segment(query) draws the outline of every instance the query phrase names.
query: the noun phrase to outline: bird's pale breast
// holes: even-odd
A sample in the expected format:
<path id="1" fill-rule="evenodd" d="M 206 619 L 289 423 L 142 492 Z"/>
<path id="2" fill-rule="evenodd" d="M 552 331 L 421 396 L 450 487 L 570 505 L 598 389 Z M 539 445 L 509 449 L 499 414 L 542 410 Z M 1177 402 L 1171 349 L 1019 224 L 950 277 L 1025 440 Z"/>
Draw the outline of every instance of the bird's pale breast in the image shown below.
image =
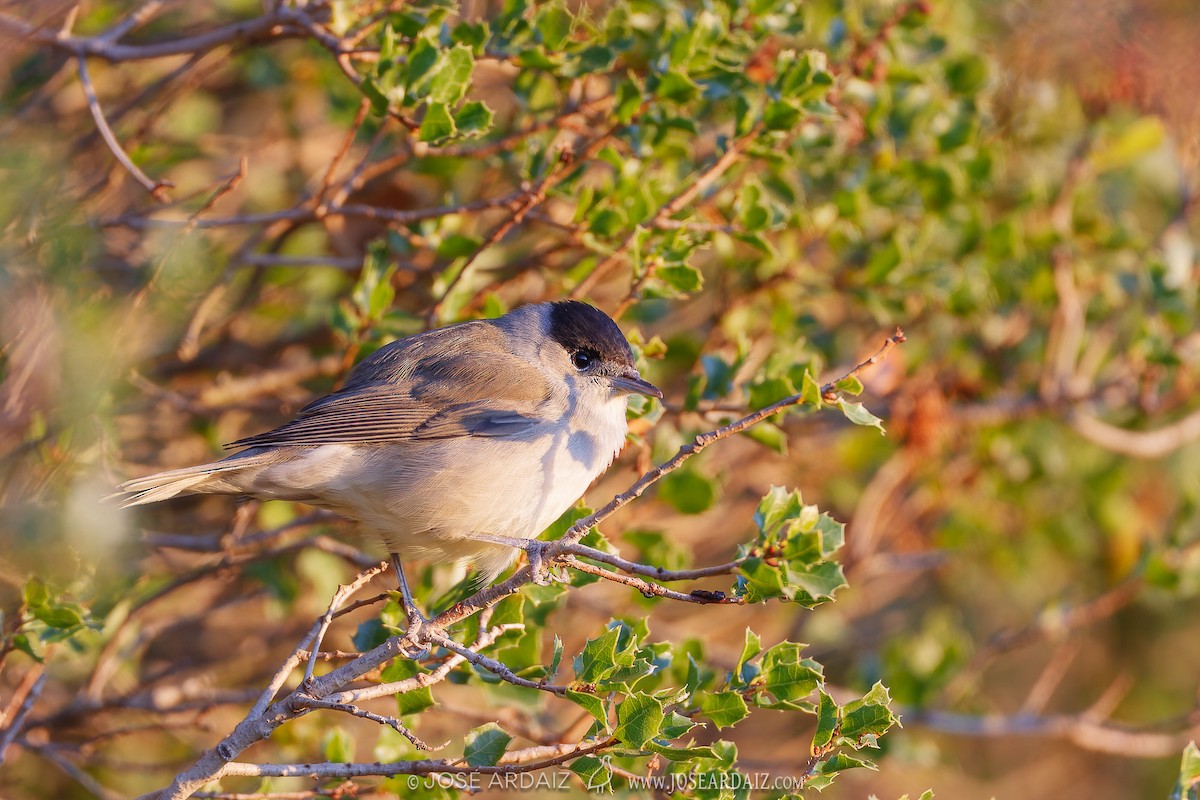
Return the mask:
<path id="1" fill-rule="evenodd" d="M 437 560 L 475 560 L 485 573 L 498 573 L 516 556 L 516 550 L 479 541 L 473 534 L 483 533 L 515 538 L 534 538 L 568 509 L 613 461 L 621 448 L 626 430 L 623 396 L 546 422 L 517 437 L 464 437 L 424 442 L 400 442 L 383 446 L 327 445 L 302 451 L 296 457 L 257 476 L 260 493 L 274 484 L 307 494 L 306 502 L 336 511 L 377 532 L 391 550 L 407 557 Z"/>

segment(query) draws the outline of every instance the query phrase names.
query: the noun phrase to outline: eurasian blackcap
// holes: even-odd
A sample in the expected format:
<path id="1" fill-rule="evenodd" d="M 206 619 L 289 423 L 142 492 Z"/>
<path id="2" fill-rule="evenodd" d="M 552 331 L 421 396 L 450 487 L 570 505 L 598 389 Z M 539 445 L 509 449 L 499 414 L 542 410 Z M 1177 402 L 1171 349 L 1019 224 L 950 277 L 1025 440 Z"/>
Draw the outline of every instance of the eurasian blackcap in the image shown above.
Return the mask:
<path id="1" fill-rule="evenodd" d="M 493 320 L 466 322 L 404 338 L 382 347 L 352 370 L 343 388 L 308 405 L 291 421 L 271 431 L 233 442 L 246 449 L 217 462 L 155 474 L 123 483 L 125 507 L 196 493 L 218 493 L 297 501 L 337 512 L 380 536 L 390 550 L 406 594 L 399 558 L 471 563 L 490 582 L 514 560 L 518 551 L 566 511 L 613 461 L 626 439 L 626 397 L 632 393 L 661 398 L 663 393 L 638 375 L 630 346 L 613 320 L 593 306 L 573 300 L 523 306 Z"/>

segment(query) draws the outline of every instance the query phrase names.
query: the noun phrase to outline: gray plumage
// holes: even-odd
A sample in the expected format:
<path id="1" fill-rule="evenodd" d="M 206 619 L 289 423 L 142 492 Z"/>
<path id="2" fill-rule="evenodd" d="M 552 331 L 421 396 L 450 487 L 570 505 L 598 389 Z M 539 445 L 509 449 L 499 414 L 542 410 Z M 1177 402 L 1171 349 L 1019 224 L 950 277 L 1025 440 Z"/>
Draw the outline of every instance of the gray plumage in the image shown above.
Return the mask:
<path id="1" fill-rule="evenodd" d="M 467 322 L 388 343 L 358 365 L 341 389 L 308 405 L 290 422 L 230 445 L 247 448 L 221 461 L 134 479 L 122 485 L 125 507 L 154 502 L 182 494 L 222 493 L 298 501 L 339 512 L 380 536 L 401 559 L 470 560 L 489 581 L 510 565 L 517 552 L 486 537 L 534 538 L 580 497 L 587 486 L 610 465 L 622 446 L 626 431 L 626 397 L 632 392 L 661 397 L 661 393 L 638 377 L 629 346 L 612 319 L 587 304 L 572 301 L 525 306 L 494 320 Z"/>

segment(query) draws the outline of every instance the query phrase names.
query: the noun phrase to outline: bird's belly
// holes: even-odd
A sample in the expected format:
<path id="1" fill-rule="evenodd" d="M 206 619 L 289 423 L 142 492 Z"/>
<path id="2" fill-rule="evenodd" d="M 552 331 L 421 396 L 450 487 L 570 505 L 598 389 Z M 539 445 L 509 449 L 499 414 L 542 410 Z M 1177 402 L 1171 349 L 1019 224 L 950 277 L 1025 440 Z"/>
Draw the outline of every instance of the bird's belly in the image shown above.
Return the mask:
<path id="1" fill-rule="evenodd" d="M 499 572 L 516 555 L 514 550 L 479 541 L 478 533 L 515 538 L 534 538 L 567 510 L 611 463 L 624 439 L 623 409 L 620 427 L 608 425 L 606 435 L 560 425 L 534 431 L 521 438 L 469 437 L 377 446 L 329 445 L 298 451 L 295 458 L 259 477 L 263 482 L 289 487 L 294 499 L 302 499 L 355 520 L 380 535 L 390 550 L 404 557 L 440 561 L 485 560 L 484 572 Z"/>
<path id="2" fill-rule="evenodd" d="M 415 531 L 434 530 L 446 538 L 467 537 L 476 532 L 523 538 L 535 537 L 570 507 L 611 462 L 616 451 L 602 452 L 568 436 L 542 436 L 529 441 L 477 438 L 459 439 L 439 453 L 442 464 L 422 475 L 418 481 L 406 485 L 408 491 L 396 491 L 387 510 L 400 527 Z"/>

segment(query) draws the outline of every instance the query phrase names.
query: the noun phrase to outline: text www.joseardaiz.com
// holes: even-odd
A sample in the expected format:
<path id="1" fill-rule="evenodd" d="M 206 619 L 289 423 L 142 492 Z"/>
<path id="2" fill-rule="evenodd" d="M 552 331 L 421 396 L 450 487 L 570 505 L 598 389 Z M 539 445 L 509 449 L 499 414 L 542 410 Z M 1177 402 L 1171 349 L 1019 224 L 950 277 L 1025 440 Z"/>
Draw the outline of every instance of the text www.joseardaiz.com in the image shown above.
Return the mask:
<path id="1" fill-rule="evenodd" d="M 590 791 L 613 788 L 614 776 L 607 770 L 599 770 L 590 776 L 578 775 L 569 771 L 542 771 L 537 772 L 463 773 L 439 773 L 421 776 L 411 775 L 406 779 L 409 790 L 437 787 L 472 792 L 488 790 L 527 791 L 566 791 L 581 787 Z M 799 777 L 758 772 L 751 773 L 695 772 L 678 774 L 670 773 L 650 775 L 624 775 L 620 778 L 628 788 L 667 793 L 710 790 L 795 791 L 803 788 L 803 781 Z"/>

